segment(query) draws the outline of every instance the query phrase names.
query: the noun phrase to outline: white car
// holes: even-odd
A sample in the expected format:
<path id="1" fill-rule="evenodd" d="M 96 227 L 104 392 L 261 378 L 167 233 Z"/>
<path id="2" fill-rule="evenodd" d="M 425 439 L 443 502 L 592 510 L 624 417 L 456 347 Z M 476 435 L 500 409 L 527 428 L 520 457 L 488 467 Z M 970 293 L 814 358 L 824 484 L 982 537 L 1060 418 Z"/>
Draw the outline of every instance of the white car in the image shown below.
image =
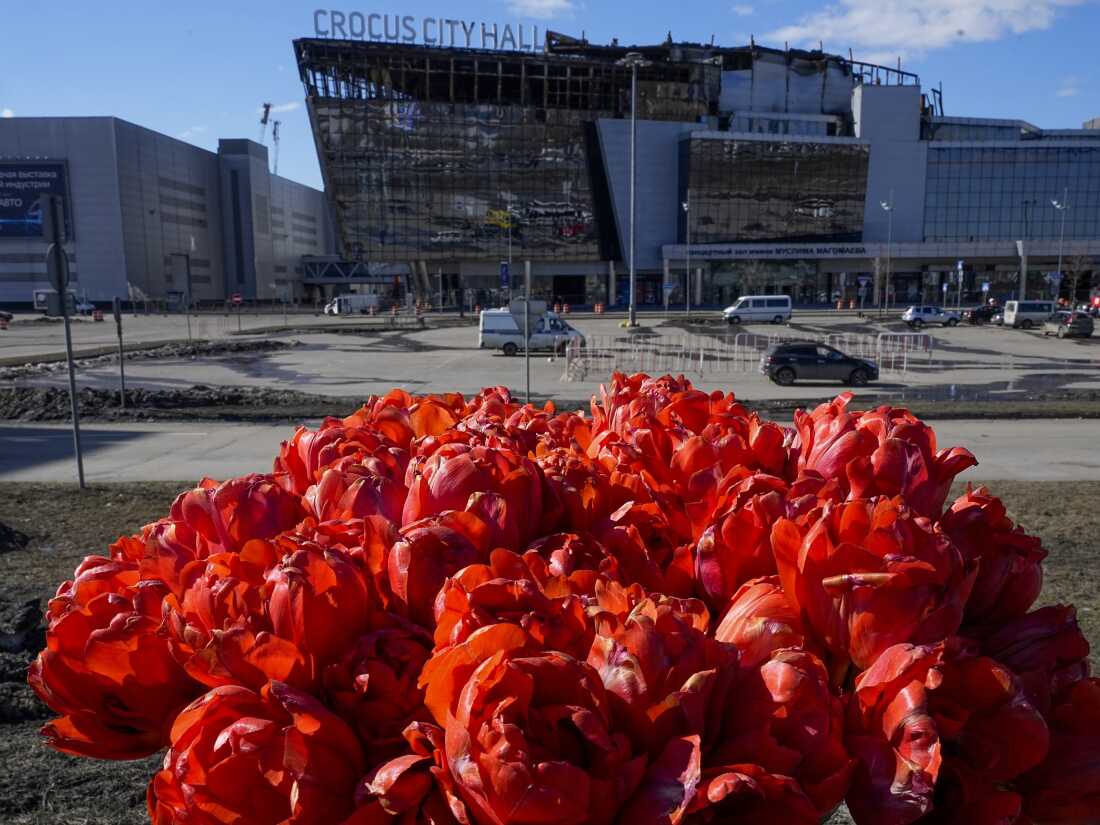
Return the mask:
<path id="1" fill-rule="evenodd" d="M 78 314 L 87 315 L 92 313 L 96 308 L 94 304 L 86 300 L 80 300 L 75 303 L 74 308 Z"/>
<path id="2" fill-rule="evenodd" d="M 936 306 L 909 306 L 900 318 L 912 328 L 919 328 L 927 324 L 937 324 L 948 327 L 956 326 L 960 320 L 960 315 L 956 312 L 944 309 Z"/>

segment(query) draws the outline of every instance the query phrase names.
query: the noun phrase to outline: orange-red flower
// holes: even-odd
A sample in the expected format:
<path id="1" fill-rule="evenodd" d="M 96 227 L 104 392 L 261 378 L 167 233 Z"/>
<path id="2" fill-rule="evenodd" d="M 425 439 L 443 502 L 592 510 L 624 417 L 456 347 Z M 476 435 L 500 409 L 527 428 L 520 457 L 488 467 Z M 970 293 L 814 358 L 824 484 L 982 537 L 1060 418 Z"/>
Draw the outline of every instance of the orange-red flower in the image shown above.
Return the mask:
<path id="1" fill-rule="evenodd" d="M 1091 678 L 1078 681 L 1064 691 L 1048 714 L 1051 736 L 1049 752 L 1045 760 L 1021 778 L 1016 784 L 1024 797 L 1025 821 L 1055 825 L 1082 825 L 1095 822 L 1100 806 L 1100 679 Z"/>
<path id="2" fill-rule="evenodd" d="M 315 825 L 338 822 L 353 811 L 355 785 L 364 772 L 364 753 L 350 728 L 313 697 L 276 681 L 266 684 L 259 693 L 239 686 L 216 687 L 179 713 L 171 732 L 171 745 L 162 770 L 155 775 L 148 791 L 148 808 L 152 825 L 213 825 L 223 823 L 267 825 L 290 822 Z"/>
<path id="3" fill-rule="evenodd" d="M 810 629 L 832 655 L 838 667 L 851 660 L 859 670 L 869 667 L 888 646 L 903 642 L 934 642 L 955 632 L 961 623 L 964 607 L 977 568 L 974 560 L 965 563 L 955 546 L 924 519 L 914 516 L 899 498 L 873 501 L 854 501 L 826 507 L 820 519 L 810 527 L 781 518 L 773 529 L 772 544 L 783 590 Z"/>
<path id="4" fill-rule="evenodd" d="M 1002 501 L 982 487 L 975 491 L 970 489 L 952 504 L 940 521 L 940 526 L 967 558 L 979 560 L 978 574 L 966 608 L 966 623 L 991 626 L 1015 619 L 1028 611 L 1038 596 L 1042 587 L 1042 562 L 1046 555 L 1040 538 L 1026 534 L 1009 519 Z"/>
<path id="5" fill-rule="evenodd" d="M 141 564 L 142 578 L 163 580 L 173 592 L 179 593 L 179 574 L 189 562 L 223 551 L 239 552 L 248 541 L 255 539 L 269 539 L 294 527 L 306 514 L 299 496 L 284 490 L 271 477 L 254 474 L 220 483 L 205 478 L 196 489 L 181 494 L 172 505 L 169 517 L 145 528 L 142 535 L 145 549 Z"/>
<path id="6" fill-rule="evenodd" d="M 620 727 L 655 757 L 672 738 L 695 735 L 702 737 L 714 734 L 737 666 L 736 648 L 708 637 L 709 614 L 699 601 L 646 598 L 633 605 L 625 617 L 601 612 L 596 635 L 588 655 L 588 663 L 596 670 L 607 691 L 611 710 Z"/>
<path id="7" fill-rule="evenodd" d="M 776 575 L 752 580 L 742 585 L 733 596 L 725 613 L 721 618 L 714 632 L 715 639 L 738 647 L 742 667 L 755 667 L 768 659 L 773 652 L 781 648 L 803 648 L 806 643 L 806 634 L 797 611 L 793 608 L 783 592 Z"/>
<path id="8" fill-rule="evenodd" d="M 787 516 L 787 485 L 779 478 L 762 474 L 754 474 L 733 484 L 723 493 L 718 514 L 702 534 L 695 548 L 695 574 L 701 593 L 715 610 L 723 609 L 738 588 L 748 580 L 775 573 L 776 563 L 772 553 L 770 541 L 772 527 L 779 518 Z"/>
<path id="9" fill-rule="evenodd" d="M 707 765 L 755 764 L 777 777 L 792 777 L 813 804 L 820 817 L 826 817 L 846 795 L 855 763 L 848 755 L 844 742 L 844 714 L 840 700 L 830 692 L 828 674 L 822 661 L 807 651 L 788 648 L 775 651 L 765 662 L 743 669 L 726 704 L 720 739 L 707 758 Z"/>
<path id="10" fill-rule="evenodd" d="M 952 481 L 957 475 L 977 462 L 970 452 L 961 448 L 938 450 L 933 430 L 906 411 L 885 406 L 863 413 L 852 413 L 847 408 L 854 395 L 847 392 L 809 413 L 796 412 L 795 423 L 799 436 L 798 471 L 840 481 L 853 499 L 901 495 L 914 512 L 930 518 L 939 518 Z"/>
<path id="11" fill-rule="evenodd" d="M 393 600 L 392 610 L 426 628 L 434 627 L 434 601 L 445 580 L 459 570 L 484 558 L 484 553 L 471 542 L 469 535 L 454 528 L 454 521 L 438 517 L 415 522 L 402 529 L 399 539 L 389 551 L 387 559 L 387 581 Z"/>
<path id="12" fill-rule="evenodd" d="M 859 824 L 905 825 L 936 809 L 934 821 L 953 822 L 988 821 L 990 812 L 1020 811 L 1020 794 L 1009 784 L 1042 760 L 1048 746 L 1048 731 L 1041 715 L 1028 701 L 1011 672 L 991 658 L 978 656 L 960 640 L 950 639 L 934 647 L 903 644 L 889 648 L 858 680 L 848 703 L 848 748 L 861 762 L 847 803 Z"/>
<path id="13" fill-rule="evenodd" d="M 506 547 L 523 546 L 537 535 L 542 511 L 542 476 L 536 465 L 528 459 L 505 450 L 450 444 L 440 448 L 425 459 L 417 458 L 409 465 L 407 480 L 409 491 L 403 508 L 402 521 L 405 525 L 448 510 L 466 511 L 473 497 L 495 494 L 500 507 L 499 517 L 494 518 Z"/>
<path id="14" fill-rule="evenodd" d="M 138 582 L 135 567 L 93 556 L 78 569 L 75 580 L 62 586 L 47 608 L 47 645 L 29 669 L 28 681 L 40 698 L 63 717 L 48 723 L 42 730 L 52 747 L 74 754 L 112 759 L 128 759 L 148 755 L 163 747 L 176 712 L 196 695 L 200 689 L 175 662 L 164 639 L 157 635 L 162 600 L 168 591 L 161 582 Z"/>
<path id="15" fill-rule="evenodd" d="M 446 760 L 458 796 L 466 803 L 475 821 L 490 823 L 551 822 L 610 823 L 641 782 L 648 761 L 632 747 L 629 733 L 615 726 L 603 686 L 597 674 L 584 663 L 555 651 L 527 655 L 513 650 L 497 652 L 480 663 L 465 682 L 444 721 Z"/>
<path id="16" fill-rule="evenodd" d="M 372 759 L 399 750 L 403 742 L 402 733 L 410 723 L 425 721 L 430 718 L 425 707 L 423 690 L 417 684 L 422 668 L 431 655 L 432 639 L 425 630 L 392 614 L 376 614 L 371 616 L 371 630 L 354 643 L 339 660 L 329 665 L 323 672 L 324 695 L 333 709 L 355 729 Z"/>
<path id="17" fill-rule="evenodd" d="M 566 652 L 577 658 L 587 656 L 594 632 L 581 597 L 571 592 L 567 581 L 538 583 L 521 556 L 499 548 L 492 553 L 489 565 L 477 564 L 466 567 L 445 581 L 435 600 L 435 646 L 440 649 L 459 644 L 480 628 L 503 622 L 515 624 L 531 637 L 532 646 Z"/>

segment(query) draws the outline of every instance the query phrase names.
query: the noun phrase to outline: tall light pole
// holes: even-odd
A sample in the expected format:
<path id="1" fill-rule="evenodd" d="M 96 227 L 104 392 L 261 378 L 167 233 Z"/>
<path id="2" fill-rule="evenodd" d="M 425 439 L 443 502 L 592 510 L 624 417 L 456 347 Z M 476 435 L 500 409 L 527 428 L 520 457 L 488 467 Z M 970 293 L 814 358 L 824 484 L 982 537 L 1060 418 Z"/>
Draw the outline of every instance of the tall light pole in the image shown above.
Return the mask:
<path id="1" fill-rule="evenodd" d="M 636 186 L 637 180 L 636 171 L 637 125 L 636 111 L 637 107 L 637 77 L 638 67 L 647 64 L 642 54 L 632 51 L 619 61 L 621 65 L 629 66 L 631 70 L 631 114 L 630 137 L 630 196 L 629 215 L 630 229 L 629 252 L 629 294 L 628 327 L 637 327 L 636 312 Z"/>
<path id="2" fill-rule="evenodd" d="M 884 286 L 884 302 L 887 312 L 889 309 L 889 293 L 892 263 L 892 228 L 894 208 L 894 191 L 891 187 L 889 194 L 889 201 L 880 201 L 880 206 L 888 215 L 887 265 Z"/>
<path id="3" fill-rule="evenodd" d="M 687 199 L 681 204 L 685 215 L 686 243 L 685 249 L 686 253 L 685 290 L 686 296 L 685 313 L 690 316 L 691 296 L 691 238 L 690 215 L 690 187 L 687 191 Z"/>
<path id="4" fill-rule="evenodd" d="M 1061 212 L 1061 225 L 1058 260 L 1058 282 L 1060 287 L 1062 276 L 1062 269 L 1065 227 L 1066 214 L 1068 210 L 1068 187 L 1065 187 L 1062 201 L 1054 200 L 1050 201 L 1054 207 Z"/>

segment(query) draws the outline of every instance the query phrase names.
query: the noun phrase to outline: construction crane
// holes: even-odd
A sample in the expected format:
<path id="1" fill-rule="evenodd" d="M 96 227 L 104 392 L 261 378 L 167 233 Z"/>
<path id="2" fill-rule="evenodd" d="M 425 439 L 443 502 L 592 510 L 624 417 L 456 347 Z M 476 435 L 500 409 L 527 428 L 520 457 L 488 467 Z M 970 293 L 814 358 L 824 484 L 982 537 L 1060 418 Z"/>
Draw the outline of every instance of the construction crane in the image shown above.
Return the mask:
<path id="1" fill-rule="evenodd" d="M 273 174 L 278 175 L 279 152 L 280 132 L 280 126 L 281 122 L 278 120 L 273 121 L 272 138 L 274 146 L 274 167 Z"/>
<path id="2" fill-rule="evenodd" d="M 270 102 L 264 102 L 261 109 L 262 115 L 260 121 L 260 132 L 259 141 L 262 145 L 265 139 L 266 129 L 268 123 L 272 105 Z"/>

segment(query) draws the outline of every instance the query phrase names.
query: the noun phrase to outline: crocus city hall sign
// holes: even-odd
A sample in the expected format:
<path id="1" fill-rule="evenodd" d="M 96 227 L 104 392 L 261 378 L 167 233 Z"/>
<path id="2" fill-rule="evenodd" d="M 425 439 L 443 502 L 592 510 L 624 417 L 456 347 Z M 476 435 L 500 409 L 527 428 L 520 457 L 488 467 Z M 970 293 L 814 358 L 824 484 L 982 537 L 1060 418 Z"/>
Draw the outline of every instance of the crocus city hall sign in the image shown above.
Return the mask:
<path id="1" fill-rule="evenodd" d="M 538 25 L 503 24 L 430 17 L 419 18 L 408 15 L 350 12 L 328 9 L 316 9 L 313 14 L 315 36 L 321 38 L 365 40 L 396 43 L 415 43 L 445 47 L 490 49 L 520 51 L 537 51 L 541 49 Z"/>

